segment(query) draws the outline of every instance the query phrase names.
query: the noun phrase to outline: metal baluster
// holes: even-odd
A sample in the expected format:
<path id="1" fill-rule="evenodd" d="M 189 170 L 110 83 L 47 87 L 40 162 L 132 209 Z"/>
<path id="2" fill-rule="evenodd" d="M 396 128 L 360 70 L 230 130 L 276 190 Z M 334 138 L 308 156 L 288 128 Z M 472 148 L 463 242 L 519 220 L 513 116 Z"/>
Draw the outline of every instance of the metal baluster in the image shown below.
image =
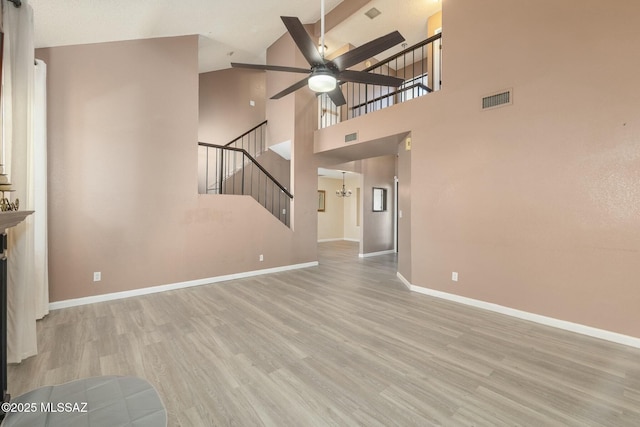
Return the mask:
<path id="1" fill-rule="evenodd" d="M 259 171 L 258 170 L 257 182 L 258 186 L 257 191 L 257 202 L 261 204 L 260 200 L 261 190 L 260 191 L 261 185 L 260 174 L 263 172 Z"/>
<path id="2" fill-rule="evenodd" d="M 219 173 L 218 194 L 223 194 L 223 190 L 222 186 L 223 186 L 224 165 L 224 151 L 221 149 L 217 149 L 217 150 L 219 157 L 220 170 Z"/>
<path id="3" fill-rule="evenodd" d="M 347 83 L 347 96 L 351 101 L 351 112 L 349 112 L 349 107 L 347 104 L 347 120 L 352 119 L 353 117 L 353 108 L 356 104 L 353 100 L 354 96 L 355 96 L 354 92 L 353 83 Z M 351 96 L 349 96 L 349 89 L 351 89 Z M 351 117 L 349 117 L 349 114 L 351 114 Z"/>
<path id="4" fill-rule="evenodd" d="M 402 92 L 402 86 L 400 86 L 397 92 L 396 96 L 400 96 L 399 100 L 398 98 L 397 101 L 398 103 L 402 102 L 401 94 Z M 398 73 L 398 60 L 396 56 L 395 61 L 395 63 L 396 77 Z"/>
<path id="5" fill-rule="evenodd" d="M 206 157 L 205 168 L 205 194 L 208 194 L 209 185 L 208 184 L 209 163 L 209 147 L 205 147 L 206 151 L 205 152 Z"/>
<path id="6" fill-rule="evenodd" d="M 351 98 L 352 104 L 351 113 L 351 117 L 349 117 L 349 112 L 347 112 L 347 118 L 352 118 L 354 117 L 355 97 L 355 84 L 351 83 L 347 83 L 351 85 Z"/>
<path id="7" fill-rule="evenodd" d="M 357 102 L 354 106 L 353 116 L 356 117 L 360 116 L 360 112 L 361 96 L 361 84 L 358 83 L 357 85 L 358 91 L 358 97 Z M 358 106 L 357 109 L 355 108 L 356 104 Z M 354 88 L 356 86 L 355 82 L 354 84 Z M 354 94 L 354 98 L 355 100 L 355 96 Z"/>
<path id="8" fill-rule="evenodd" d="M 426 60 L 424 53 L 424 46 L 425 45 L 421 46 L 421 76 L 420 81 L 423 85 L 427 86 L 428 84 L 428 79 L 425 83 L 424 78 L 425 74 L 424 69 L 424 67 Z M 419 92 L 421 93 L 425 90 L 421 88 Z M 424 92 L 423 95 L 425 94 Z"/>
<path id="9" fill-rule="evenodd" d="M 365 108 L 364 113 L 367 114 L 368 112 L 368 84 L 365 84 Z"/>
<path id="10" fill-rule="evenodd" d="M 390 105 L 390 93 L 394 90 L 389 87 L 387 87 L 386 97 L 387 107 L 391 106 Z M 390 76 L 390 68 L 387 64 L 387 76 Z"/>
<path id="11" fill-rule="evenodd" d="M 271 207 L 270 212 L 275 215 L 274 211 L 275 205 L 274 199 L 275 195 L 275 186 L 272 181 L 271 186 L 272 195 L 271 200 Z"/>
<path id="12" fill-rule="evenodd" d="M 245 184 L 244 179 L 245 181 L 245 166 L 244 168 L 245 160 L 245 155 L 243 151 L 242 156 L 242 169 L 241 180 L 242 178 L 241 185 L 241 194 L 244 195 Z"/>
<path id="13" fill-rule="evenodd" d="M 233 155 L 233 163 L 231 171 L 230 177 L 232 180 L 232 193 L 230 194 L 237 194 L 235 185 L 237 180 L 238 162 L 238 152 L 234 152 Z"/>
<path id="14" fill-rule="evenodd" d="M 414 81 L 412 91 L 412 98 L 414 98 L 416 97 L 415 92 L 415 77 L 416 79 L 415 72 L 415 49 L 411 51 L 412 57 L 412 77 Z"/>
<path id="15" fill-rule="evenodd" d="M 320 97 L 320 116 L 319 114 L 320 119 L 319 128 L 320 128 L 322 129 L 326 127 L 326 115 L 325 117 L 327 107 L 326 102 L 326 97 L 323 93 Z"/>

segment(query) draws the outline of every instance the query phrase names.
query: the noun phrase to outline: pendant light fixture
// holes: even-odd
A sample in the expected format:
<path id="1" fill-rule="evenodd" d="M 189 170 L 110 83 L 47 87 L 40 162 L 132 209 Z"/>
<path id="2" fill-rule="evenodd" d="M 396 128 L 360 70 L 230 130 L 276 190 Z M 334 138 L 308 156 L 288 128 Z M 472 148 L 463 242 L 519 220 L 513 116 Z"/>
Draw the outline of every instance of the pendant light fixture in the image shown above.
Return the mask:
<path id="1" fill-rule="evenodd" d="M 345 173 L 347 173 L 343 171 L 342 173 L 343 175 L 343 180 L 342 189 L 338 190 L 336 190 L 336 196 L 341 197 L 350 197 L 352 193 L 352 191 L 350 190 L 346 190 L 345 183 Z"/>

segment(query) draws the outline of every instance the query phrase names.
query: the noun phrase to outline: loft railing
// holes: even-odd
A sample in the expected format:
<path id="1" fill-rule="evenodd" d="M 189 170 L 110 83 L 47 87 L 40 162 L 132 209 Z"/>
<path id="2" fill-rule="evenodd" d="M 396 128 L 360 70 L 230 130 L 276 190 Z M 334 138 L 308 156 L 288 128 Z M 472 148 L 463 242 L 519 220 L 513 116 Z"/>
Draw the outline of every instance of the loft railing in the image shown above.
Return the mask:
<path id="1" fill-rule="evenodd" d="M 249 153 L 252 157 L 256 158 L 262 154 L 266 149 L 266 130 L 267 120 L 262 122 L 233 140 L 223 146 L 228 147 L 243 149 Z"/>
<path id="2" fill-rule="evenodd" d="M 256 160 L 247 150 L 240 148 L 198 142 L 201 151 L 199 193 L 208 194 L 219 194 L 250 195 L 284 224 L 290 227 L 290 205 L 293 195 L 281 184 L 262 166 Z"/>
<path id="3" fill-rule="evenodd" d="M 341 87 L 347 101 L 346 105 L 337 108 L 326 93 L 318 96 L 319 110 L 319 128 L 324 128 L 352 118 L 356 117 L 422 96 L 440 89 L 442 84 L 442 55 L 441 42 L 442 34 L 439 33 L 363 70 L 372 73 L 400 77 L 406 82 L 398 88 L 351 82 L 342 83 Z"/>

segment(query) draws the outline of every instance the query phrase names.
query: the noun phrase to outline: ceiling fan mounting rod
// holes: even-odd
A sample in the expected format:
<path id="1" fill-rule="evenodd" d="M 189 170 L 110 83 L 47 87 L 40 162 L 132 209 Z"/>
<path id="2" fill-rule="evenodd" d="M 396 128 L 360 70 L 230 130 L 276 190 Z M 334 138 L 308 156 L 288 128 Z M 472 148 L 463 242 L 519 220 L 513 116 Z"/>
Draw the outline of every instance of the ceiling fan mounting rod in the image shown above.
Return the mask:
<path id="1" fill-rule="evenodd" d="M 325 4 L 324 0 L 321 0 L 321 36 L 320 51 L 322 59 L 324 60 L 325 52 Z"/>

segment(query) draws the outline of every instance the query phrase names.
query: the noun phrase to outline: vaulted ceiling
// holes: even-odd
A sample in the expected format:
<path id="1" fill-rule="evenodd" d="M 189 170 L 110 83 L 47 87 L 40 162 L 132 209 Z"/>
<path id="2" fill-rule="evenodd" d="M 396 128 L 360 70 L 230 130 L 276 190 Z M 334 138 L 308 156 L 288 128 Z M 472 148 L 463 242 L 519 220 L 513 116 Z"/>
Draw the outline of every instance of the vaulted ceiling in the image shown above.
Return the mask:
<path id="1" fill-rule="evenodd" d="M 199 38 L 199 64 L 200 72 L 229 68 L 229 62 L 264 63 L 266 49 L 286 31 L 279 16 L 297 16 L 305 24 L 315 24 L 320 18 L 320 0 L 66 0 L 28 0 L 34 10 L 35 40 L 36 47 L 46 47 L 197 34 Z M 410 45 L 426 38 L 426 18 L 441 8 L 440 0 L 324 0 L 327 14 L 336 7 L 358 9 L 355 13 L 335 25 L 327 32 L 325 43 L 329 52 L 350 43 L 356 46 L 398 29 Z M 364 13 L 374 7 L 382 13 L 374 19 L 367 18 Z"/>

